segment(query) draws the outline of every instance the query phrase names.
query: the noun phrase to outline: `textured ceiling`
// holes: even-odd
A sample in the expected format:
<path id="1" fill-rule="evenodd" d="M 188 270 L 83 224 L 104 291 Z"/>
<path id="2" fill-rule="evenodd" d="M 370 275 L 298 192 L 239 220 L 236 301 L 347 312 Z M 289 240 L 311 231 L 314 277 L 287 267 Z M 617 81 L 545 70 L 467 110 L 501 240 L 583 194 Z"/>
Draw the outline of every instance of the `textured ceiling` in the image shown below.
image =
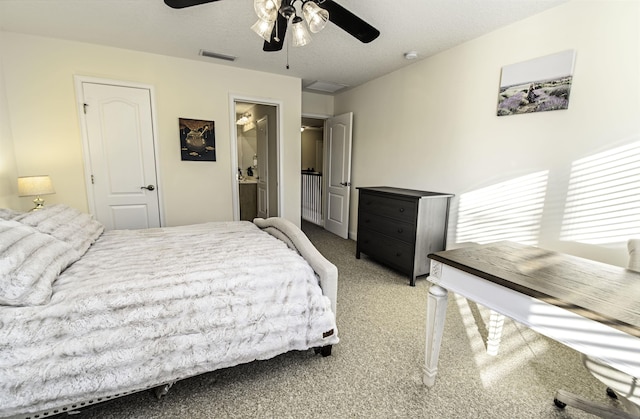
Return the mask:
<path id="1" fill-rule="evenodd" d="M 416 51 L 422 59 L 509 24 L 563 3 L 568 0 L 334 0 L 378 29 L 382 34 L 370 44 L 363 44 L 331 23 L 320 33 L 314 34 L 311 44 L 298 48 L 285 46 L 281 52 L 262 52 L 263 41 L 249 29 L 256 20 L 252 0 L 225 0 L 178 10 L 167 7 L 162 0 L 0 0 L 0 30 L 39 35 L 105 45 L 288 75 L 301 78 L 304 87 L 316 80 L 353 87 L 412 63 L 403 57 L 407 51 Z M 204 50 L 237 57 L 235 63 L 199 56 L 199 51 Z"/>

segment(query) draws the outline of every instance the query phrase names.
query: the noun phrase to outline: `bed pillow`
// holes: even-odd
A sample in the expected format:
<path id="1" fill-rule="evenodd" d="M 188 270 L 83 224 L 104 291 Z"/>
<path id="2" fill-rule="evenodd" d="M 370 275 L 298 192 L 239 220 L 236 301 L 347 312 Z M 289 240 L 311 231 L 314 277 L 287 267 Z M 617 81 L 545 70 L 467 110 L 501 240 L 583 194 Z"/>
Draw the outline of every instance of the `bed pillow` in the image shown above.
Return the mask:
<path id="1" fill-rule="evenodd" d="M 78 251 L 80 258 L 87 250 L 104 231 L 104 226 L 99 222 L 93 219 L 91 215 L 83 213 L 76 209 L 63 204 L 56 204 L 54 205 L 46 206 L 39 210 L 26 213 L 15 219 L 21 223 L 32 227 L 42 233 L 48 234 L 68 244 Z"/>
<path id="2" fill-rule="evenodd" d="M 25 214 L 24 213 L 24 212 L 6 208 L 0 208 L 0 219 L 3 220 L 12 220 Z"/>
<path id="3" fill-rule="evenodd" d="M 46 304 L 50 300 L 52 292 L 52 285 L 59 273 L 76 260 L 78 252 L 68 244 L 16 221 L 0 220 L 0 305 L 17 306 L 29 306 Z"/>

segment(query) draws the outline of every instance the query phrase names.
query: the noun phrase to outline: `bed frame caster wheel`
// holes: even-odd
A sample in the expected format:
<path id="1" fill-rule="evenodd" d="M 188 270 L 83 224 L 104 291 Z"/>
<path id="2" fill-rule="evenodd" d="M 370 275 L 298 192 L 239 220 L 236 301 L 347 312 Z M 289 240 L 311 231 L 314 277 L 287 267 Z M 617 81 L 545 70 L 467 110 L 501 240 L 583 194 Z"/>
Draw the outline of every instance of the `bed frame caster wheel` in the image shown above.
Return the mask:
<path id="1" fill-rule="evenodd" d="M 554 398 L 554 403 L 558 408 L 563 409 L 566 407 L 566 404 L 556 398 Z"/>
<path id="2" fill-rule="evenodd" d="M 611 398 L 616 399 L 618 398 L 617 394 L 609 387 L 607 387 L 606 390 L 607 395 Z"/>

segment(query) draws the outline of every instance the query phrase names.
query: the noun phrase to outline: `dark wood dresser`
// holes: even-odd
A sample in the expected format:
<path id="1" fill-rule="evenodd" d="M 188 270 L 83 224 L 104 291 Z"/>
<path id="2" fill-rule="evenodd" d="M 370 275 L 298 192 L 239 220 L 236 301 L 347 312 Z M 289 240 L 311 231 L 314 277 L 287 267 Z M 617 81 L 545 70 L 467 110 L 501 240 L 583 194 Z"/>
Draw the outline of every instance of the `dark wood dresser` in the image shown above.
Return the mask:
<path id="1" fill-rule="evenodd" d="M 415 286 L 416 277 L 429 274 L 430 262 L 427 255 L 434 252 L 445 250 L 450 199 L 455 195 L 451 194 L 387 187 L 358 187 L 359 194 L 357 238 L 356 258 L 360 258 L 362 252 L 382 263 L 410 276 L 410 285 Z"/>

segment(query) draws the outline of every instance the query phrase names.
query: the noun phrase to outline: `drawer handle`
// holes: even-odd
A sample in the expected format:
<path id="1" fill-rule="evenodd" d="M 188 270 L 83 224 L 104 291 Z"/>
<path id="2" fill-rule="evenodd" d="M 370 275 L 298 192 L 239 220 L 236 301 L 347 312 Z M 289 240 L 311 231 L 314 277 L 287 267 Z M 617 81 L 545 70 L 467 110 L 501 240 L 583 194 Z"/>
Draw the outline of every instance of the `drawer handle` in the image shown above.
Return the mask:
<path id="1" fill-rule="evenodd" d="M 399 233 L 403 233 L 403 229 L 402 228 L 398 228 L 397 232 Z"/>
<path id="2" fill-rule="evenodd" d="M 405 209 L 404 208 L 400 208 L 399 211 L 400 213 L 401 211 L 401 213 L 405 211 Z"/>

